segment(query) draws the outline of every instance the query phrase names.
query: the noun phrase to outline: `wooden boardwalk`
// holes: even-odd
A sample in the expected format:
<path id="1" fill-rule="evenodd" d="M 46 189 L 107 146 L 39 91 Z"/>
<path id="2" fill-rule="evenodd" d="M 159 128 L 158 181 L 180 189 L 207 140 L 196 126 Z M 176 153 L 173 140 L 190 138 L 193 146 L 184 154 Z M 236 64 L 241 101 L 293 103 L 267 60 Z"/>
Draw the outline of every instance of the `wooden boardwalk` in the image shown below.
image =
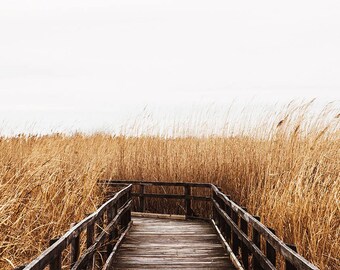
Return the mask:
<path id="1" fill-rule="evenodd" d="M 48 266 L 49 270 L 60 270 L 64 269 L 79 270 L 87 269 L 96 270 L 129 269 L 204 269 L 274 270 L 279 269 L 292 270 L 319 270 L 316 266 L 298 254 L 295 245 L 286 244 L 276 236 L 274 230 L 266 227 L 260 221 L 260 217 L 253 216 L 243 207 L 236 204 L 215 185 L 206 183 L 134 181 L 129 180 L 123 181 L 108 180 L 100 183 L 105 186 L 107 200 L 97 210 L 72 226 L 67 232 L 58 238 L 50 239 L 50 245 L 40 255 L 27 264 L 19 266 L 14 270 L 45 270 Z M 163 219 L 171 213 L 176 213 L 183 219 Z M 139 216 L 130 221 L 132 214 Z M 176 203 L 170 202 L 177 199 Z M 70 252 L 64 252 L 67 248 Z"/>
<path id="2" fill-rule="evenodd" d="M 208 222 L 153 218 L 147 218 L 133 217 L 133 225 L 119 248 L 112 269 L 172 269 L 176 268 L 187 269 L 235 269 L 221 243 L 214 229 Z"/>

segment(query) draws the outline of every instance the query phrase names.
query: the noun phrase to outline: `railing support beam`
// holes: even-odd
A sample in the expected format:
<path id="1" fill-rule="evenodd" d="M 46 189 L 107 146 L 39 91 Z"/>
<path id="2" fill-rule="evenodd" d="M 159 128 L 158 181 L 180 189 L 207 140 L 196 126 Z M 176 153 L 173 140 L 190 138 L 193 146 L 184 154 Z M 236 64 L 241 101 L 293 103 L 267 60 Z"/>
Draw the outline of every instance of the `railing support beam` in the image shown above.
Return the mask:
<path id="1" fill-rule="evenodd" d="M 51 261 L 49 265 L 50 269 L 51 270 L 61 270 L 62 266 L 62 255 L 60 251 L 57 252 L 57 253 Z M 51 239 L 49 243 L 51 247 L 51 245 L 52 245 L 60 239 L 57 238 L 53 238 L 55 239 Z"/>
<path id="2" fill-rule="evenodd" d="M 191 187 L 188 185 L 186 185 L 185 188 L 185 208 L 186 214 L 185 212 L 186 217 L 190 217 L 193 216 L 193 212 L 191 206 L 191 197 L 190 199 L 191 191 Z"/>

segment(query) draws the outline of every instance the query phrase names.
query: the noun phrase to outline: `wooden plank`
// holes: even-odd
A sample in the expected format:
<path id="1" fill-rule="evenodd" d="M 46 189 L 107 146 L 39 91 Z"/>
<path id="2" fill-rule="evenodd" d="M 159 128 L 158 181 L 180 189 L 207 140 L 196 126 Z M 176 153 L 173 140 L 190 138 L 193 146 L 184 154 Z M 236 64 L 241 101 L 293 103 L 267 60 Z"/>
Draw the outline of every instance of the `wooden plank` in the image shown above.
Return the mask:
<path id="1" fill-rule="evenodd" d="M 176 268 L 213 269 L 236 269 L 232 263 L 226 251 L 221 244 L 217 235 L 211 225 L 207 222 L 163 219 L 133 217 L 134 225 L 124 239 L 117 252 L 112 269 L 126 268 L 131 269 L 172 269 Z"/>
<path id="2" fill-rule="evenodd" d="M 162 182 L 152 181 L 134 180 L 103 180 L 98 182 L 101 184 L 108 185 L 120 185 L 118 184 L 124 185 L 131 184 L 136 185 L 155 186 L 184 186 L 189 185 L 192 187 L 198 187 L 211 188 L 211 184 L 209 183 L 203 183 L 183 182 Z"/>
<path id="3" fill-rule="evenodd" d="M 137 258 L 141 257 L 144 258 L 188 258 L 187 254 L 181 254 L 177 252 L 163 252 L 165 251 L 159 252 L 147 252 L 145 253 L 133 251 L 128 252 L 128 250 L 124 250 L 124 253 L 121 254 L 121 258 L 131 258 L 132 255 Z M 194 252 L 194 253 L 190 255 L 190 258 L 202 258 L 202 255 L 210 255 L 211 250 L 202 250 L 202 251 L 198 253 Z M 218 252 L 217 248 L 214 252 L 213 257 L 210 257 L 210 259 L 217 258 L 221 258 L 225 259 L 227 253 L 223 252 L 224 251 Z"/>
<path id="4" fill-rule="evenodd" d="M 221 270 L 222 269 L 228 270 L 235 269 L 231 266 L 225 263 L 199 263 L 194 262 L 184 263 L 172 262 L 168 264 L 161 263 L 157 264 L 138 264 L 126 263 L 118 264 L 113 268 L 116 269 L 185 269 L 190 266 L 190 269 L 217 269 Z"/>
<path id="5" fill-rule="evenodd" d="M 170 199 L 185 199 L 187 198 L 193 200 L 210 201 L 210 197 L 208 196 L 201 196 L 189 195 L 187 196 L 179 194 L 169 194 L 151 193 L 140 193 L 134 192 L 133 191 L 132 196 L 141 198 L 145 198 L 147 197 L 151 198 Z"/>
<path id="6" fill-rule="evenodd" d="M 131 213 L 132 217 L 138 217 L 149 218 L 166 219 L 176 219 L 185 220 L 185 216 L 183 215 L 179 215 L 165 214 L 149 213 L 133 212 Z"/>

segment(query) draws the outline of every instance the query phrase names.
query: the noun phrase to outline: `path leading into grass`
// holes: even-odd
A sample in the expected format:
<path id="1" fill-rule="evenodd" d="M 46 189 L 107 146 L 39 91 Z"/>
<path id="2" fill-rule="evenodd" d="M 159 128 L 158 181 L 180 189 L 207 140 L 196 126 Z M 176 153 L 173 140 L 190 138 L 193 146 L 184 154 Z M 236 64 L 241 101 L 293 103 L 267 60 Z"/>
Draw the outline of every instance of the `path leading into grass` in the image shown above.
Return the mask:
<path id="1" fill-rule="evenodd" d="M 115 261 L 113 269 L 172 269 L 176 268 L 185 269 L 235 269 L 226 252 L 222 246 L 216 233 L 212 226 L 208 222 L 202 221 L 193 221 L 153 218 L 149 218 L 133 217 L 133 226 L 124 239 L 118 251 Z"/>

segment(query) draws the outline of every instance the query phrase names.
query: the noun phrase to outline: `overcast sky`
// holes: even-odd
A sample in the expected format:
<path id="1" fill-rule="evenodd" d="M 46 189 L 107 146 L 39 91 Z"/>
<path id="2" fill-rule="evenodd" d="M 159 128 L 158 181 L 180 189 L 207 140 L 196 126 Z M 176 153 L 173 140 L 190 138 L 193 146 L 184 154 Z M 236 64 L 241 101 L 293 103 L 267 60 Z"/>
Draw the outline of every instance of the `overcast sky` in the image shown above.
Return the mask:
<path id="1" fill-rule="evenodd" d="M 146 105 L 156 115 L 189 114 L 191 109 L 210 104 L 227 107 L 232 101 L 242 104 L 249 102 L 265 106 L 298 98 L 310 99 L 316 97 L 321 103 L 340 99 L 340 1 L 303 0 L 273 1 L 188 1 L 184 0 L 170 1 L 148 1 L 60 0 L 56 1 L 38 0 L 0 0 L 0 133 L 58 130 L 92 130 L 104 128 L 114 129 L 140 114 Z"/>

